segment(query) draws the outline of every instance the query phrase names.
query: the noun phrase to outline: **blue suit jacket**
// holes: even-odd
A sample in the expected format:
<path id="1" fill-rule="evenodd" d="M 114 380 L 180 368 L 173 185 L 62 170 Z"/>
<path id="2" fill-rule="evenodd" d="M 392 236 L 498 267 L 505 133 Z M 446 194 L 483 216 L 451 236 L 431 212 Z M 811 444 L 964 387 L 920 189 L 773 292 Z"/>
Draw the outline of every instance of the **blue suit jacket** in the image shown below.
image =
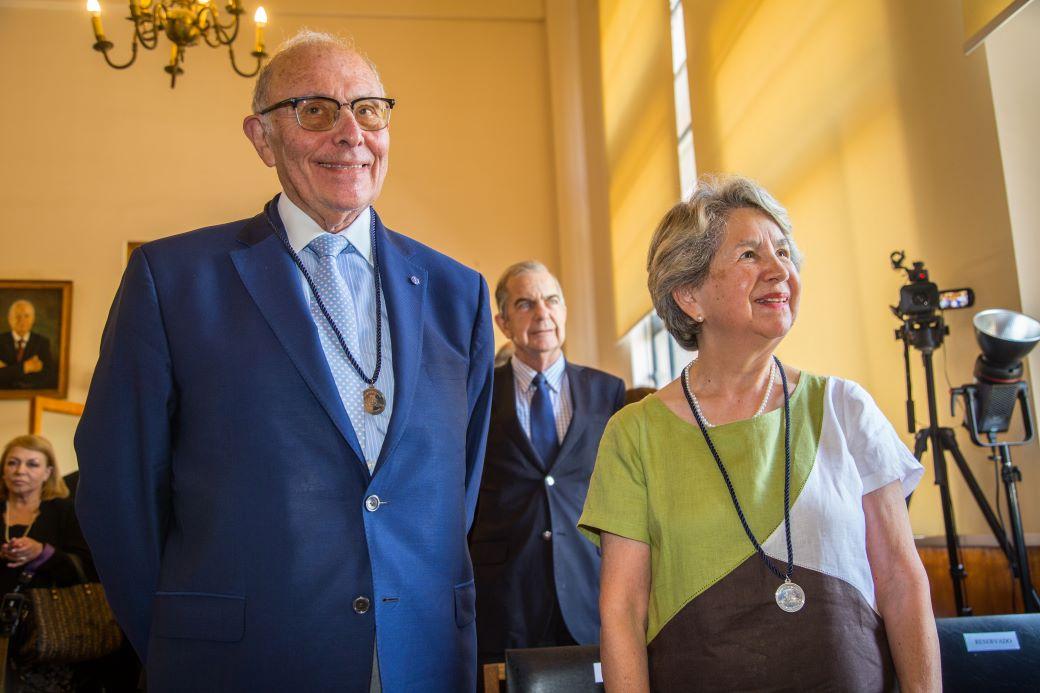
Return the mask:
<path id="1" fill-rule="evenodd" d="M 271 202 L 263 215 L 156 241 L 134 252 L 112 307 L 76 443 L 81 471 L 77 511 L 114 611 L 147 667 L 149 690 L 369 690 L 375 636 L 385 691 L 461 691 L 475 688 L 474 586 L 465 538 L 475 507 L 490 407 L 493 347 L 487 286 L 479 274 L 383 226 L 377 217 L 376 241 L 393 345 L 396 388 L 393 416 L 374 473 L 370 475 L 321 348 L 297 271 L 272 226 L 282 224 Z M 364 503 L 373 493 L 383 501 L 373 512 Z"/>

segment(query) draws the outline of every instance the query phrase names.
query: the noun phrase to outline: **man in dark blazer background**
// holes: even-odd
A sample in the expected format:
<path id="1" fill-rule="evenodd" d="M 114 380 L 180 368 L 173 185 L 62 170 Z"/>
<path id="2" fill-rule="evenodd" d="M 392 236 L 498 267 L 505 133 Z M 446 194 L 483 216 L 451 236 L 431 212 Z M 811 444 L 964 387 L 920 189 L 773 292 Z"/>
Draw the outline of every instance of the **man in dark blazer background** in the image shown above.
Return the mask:
<path id="1" fill-rule="evenodd" d="M 476 683 L 475 592 L 465 536 L 474 514 L 490 408 L 493 344 L 488 290 L 480 274 L 385 226 L 373 208 L 388 167 L 390 99 L 372 65 L 348 44 L 325 34 L 301 31 L 263 69 L 243 129 L 264 163 L 276 169 L 282 190 L 256 217 L 149 242 L 133 253 L 109 316 L 76 442 L 81 472 L 77 510 L 111 606 L 147 668 L 148 691 L 473 691 Z"/>
<path id="2" fill-rule="evenodd" d="M 11 331 L 0 333 L 0 388 L 9 389 L 45 389 L 57 387 L 57 371 L 54 366 L 49 340 L 44 336 L 31 330 L 35 323 L 35 308 L 29 300 L 19 299 L 12 303 L 8 312 L 8 321 Z"/>
<path id="3" fill-rule="evenodd" d="M 507 268 L 496 286 L 495 297 L 499 312 L 494 320 L 516 348 L 511 360 L 495 370 L 491 424 L 476 517 L 469 539 L 477 590 L 477 620 L 479 659 L 484 662 L 500 661 L 506 648 L 599 643 L 599 558 L 594 546 L 580 537 L 575 526 L 582 509 L 602 432 L 609 418 L 624 405 L 624 383 L 604 372 L 566 362 L 562 350 L 565 337 L 566 307 L 559 283 L 540 262 L 526 261 Z"/>

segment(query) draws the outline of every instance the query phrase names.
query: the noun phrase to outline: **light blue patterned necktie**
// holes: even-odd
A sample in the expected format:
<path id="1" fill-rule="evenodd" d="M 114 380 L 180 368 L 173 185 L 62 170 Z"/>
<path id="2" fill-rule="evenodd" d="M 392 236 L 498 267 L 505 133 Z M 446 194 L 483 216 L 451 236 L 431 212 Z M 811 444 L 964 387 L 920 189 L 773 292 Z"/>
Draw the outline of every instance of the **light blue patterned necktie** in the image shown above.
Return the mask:
<path id="1" fill-rule="evenodd" d="M 329 314 L 339 329 L 347 345 L 358 359 L 358 332 L 355 316 L 354 300 L 338 267 L 337 257 L 348 248 L 353 252 L 353 247 L 344 234 L 322 233 L 307 245 L 318 257 L 317 270 L 311 274 L 315 289 L 320 296 Z M 311 295 L 310 308 L 337 388 L 363 451 L 366 449 L 363 401 L 355 392 L 357 388 L 354 381 L 359 379 L 342 348 L 334 331 L 322 313 L 315 298 Z"/>

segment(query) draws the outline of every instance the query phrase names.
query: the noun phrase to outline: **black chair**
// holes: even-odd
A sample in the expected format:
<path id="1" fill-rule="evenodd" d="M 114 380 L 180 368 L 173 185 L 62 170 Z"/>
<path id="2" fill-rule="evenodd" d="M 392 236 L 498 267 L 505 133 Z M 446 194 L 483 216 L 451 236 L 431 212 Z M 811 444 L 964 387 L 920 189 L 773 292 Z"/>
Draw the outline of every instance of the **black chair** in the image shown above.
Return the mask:
<path id="1" fill-rule="evenodd" d="M 513 693 L 598 693 L 604 690 L 603 684 L 596 681 L 599 660 L 599 646 L 570 646 L 545 648 L 505 650 L 505 667 L 507 691 Z"/>
<path id="2" fill-rule="evenodd" d="M 941 652 L 943 685 L 945 693 L 972 693 L 1004 691 L 1040 691 L 1040 613 L 936 619 Z M 1019 649 L 1013 649 L 1016 642 Z"/>
<path id="3" fill-rule="evenodd" d="M 963 693 L 1040 691 L 1040 614 L 1005 615 L 936 619 L 940 644 L 944 693 Z M 596 682 L 595 666 L 600 660 L 598 646 L 581 646 L 508 650 L 504 653 L 506 688 L 509 693 L 591 693 L 603 691 L 603 684 Z"/>

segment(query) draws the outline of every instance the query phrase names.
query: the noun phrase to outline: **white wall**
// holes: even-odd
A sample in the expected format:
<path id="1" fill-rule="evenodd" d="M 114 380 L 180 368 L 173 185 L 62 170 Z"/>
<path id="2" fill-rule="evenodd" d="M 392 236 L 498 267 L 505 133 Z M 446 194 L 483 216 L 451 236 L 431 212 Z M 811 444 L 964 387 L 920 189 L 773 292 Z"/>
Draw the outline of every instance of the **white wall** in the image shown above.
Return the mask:
<path id="1" fill-rule="evenodd" d="M 1032 2 L 986 40 L 985 44 L 1014 243 L 1014 252 L 1020 287 L 1022 311 L 1040 320 L 1040 69 L 1040 3 Z M 1040 349 L 1036 349 L 1029 358 L 1034 409 L 1040 400 Z M 1040 470 L 1026 469 L 1024 473 L 1040 474 Z"/>

